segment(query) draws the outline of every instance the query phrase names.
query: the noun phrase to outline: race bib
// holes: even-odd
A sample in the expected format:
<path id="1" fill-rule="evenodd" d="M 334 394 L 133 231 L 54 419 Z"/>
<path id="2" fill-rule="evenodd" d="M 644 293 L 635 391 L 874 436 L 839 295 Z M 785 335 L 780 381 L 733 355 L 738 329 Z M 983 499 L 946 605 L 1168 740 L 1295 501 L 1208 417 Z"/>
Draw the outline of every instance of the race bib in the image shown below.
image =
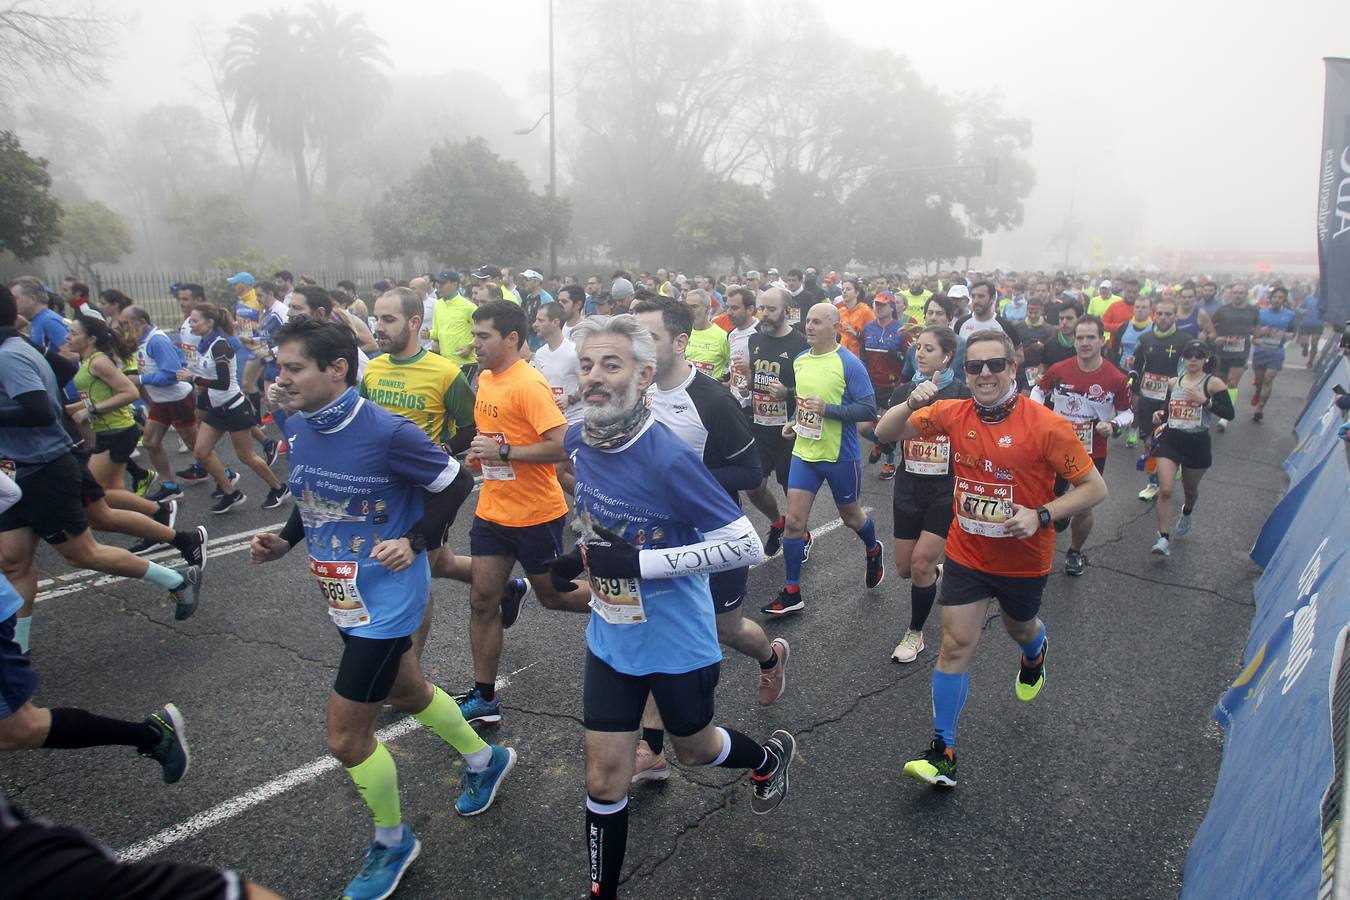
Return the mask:
<path id="1" fill-rule="evenodd" d="M 749 379 L 748 375 L 744 370 L 733 368 L 731 372 L 730 383 L 733 390 L 742 395 L 748 392 L 749 386 Z"/>
<path id="2" fill-rule="evenodd" d="M 1164 375 L 1153 374 L 1145 372 L 1142 376 L 1140 387 L 1141 395 L 1152 400 L 1160 400 L 1165 399 L 1169 378 Z"/>
<path id="3" fill-rule="evenodd" d="M 1072 423 L 1076 436 L 1090 456 L 1092 454 L 1095 435 L 1095 422 L 1089 421 L 1088 422 Z"/>
<path id="4" fill-rule="evenodd" d="M 949 439 L 945 436 L 934 440 L 912 439 L 903 441 L 904 468 L 906 472 L 919 475 L 946 475 L 949 471 L 950 449 Z"/>
<path id="5" fill-rule="evenodd" d="M 1013 515 L 1013 493 L 1011 484 L 997 483 L 986 483 L 957 478 L 954 483 L 957 519 L 962 529 L 970 534 L 996 538 L 1010 537 L 1005 524 Z"/>
<path id="6" fill-rule="evenodd" d="M 16 475 L 17 465 L 15 461 L 10 459 L 0 459 L 0 471 L 13 480 Z"/>
<path id="7" fill-rule="evenodd" d="M 796 419 L 794 430 L 799 437 L 810 440 L 821 440 L 823 432 L 823 416 L 819 413 L 809 411 L 806 407 L 804 398 L 798 398 L 797 402 Z"/>
<path id="8" fill-rule="evenodd" d="M 787 401 L 774 399 L 767 394 L 755 393 L 752 405 L 753 419 L 755 425 L 781 426 L 787 424 Z"/>
<path id="9" fill-rule="evenodd" d="M 563 400 L 565 396 L 565 390 L 563 387 L 550 385 L 550 386 L 555 402 Z"/>
<path id="10" fill-rule="evenodd" d="M 1256 339 L 1256 345 L 1268 349 L 1280 349 L 1283 345 L 1283 340 L 1281 336 L 1277 335 L 1271 336 L 1270 335 L 1260 337 Z"/>
<path id="11" fill-rule="evenodd" d="M 317 580 L 328 609 L 329 617 L 337 627 L 351 628 L 370 624 L 371 618 L 357 587 L 358 564 L 354 561 L 323 561 L 310 557 L 310 569 Z"/>
<path id="12" fill-rule="evenodd" d="M 616 625 L 642 623 L 646 621 L 639 579 L 635 578 L 601 578 L 590 575 L 589 580 L 592 595 L 588 605 L 607 623 Z"/>
<path id="13" fill-rule="evenodd" d="M 700 360 L 691 359 L 687 360 L 699 371 L 711 376 L 714 371 L 714 365 Z"/>
<path id="14" fill-rule="evenodd" d="M 1042 367 L 1037 366 L 1035 367 L 1028 367 L 1023 370 L 1027 386 L 1035 386 L 1040 380 L 1042 373 Z"/>
<path id="15" fill-rule="evenodd" d="M 503 461 L 495 456 L 491 458 L 484 458 L 481 462 L 481 469 L 484 480 L 503 481 L 511 481 L 516 479 L 514 469 L 510 461 Z M 479 432 L 484 436 L 493 439 L 499 445 L 505 443 L 504 433 Z"/>
<path id="16" fill-rule="evenodd" d="M 801 311 L 796 305 L 789 305 L 787 311 L 787 320 L 790 325 L 796 325 L 800 323 L 801 319 Z"/>
<path id="17" fill-rule="evenodd" d="M 1219 352 L 1227 354 L 1234 354 L 1245 353 L 1248 347 L 1248 337 L 1244 335 L 1233 335 L 1229 336 L 1217 336 L 1216 343 Z"/>
<path id="18" fill-rule="evenodd" d="M 197 349 L 192 347 L 184 346 L 182 348 L 188 368 L 194 368 L 198 365 L 199 355 Z"/>
<path id="19" fill-rule="evenodd" d="M 1196 401 L 1180 399 L 1173 399 L 1169 402 L 1168 417 L 1169 427 L 1183 431 L 1197 431 L 1202 430 L 1202 404 Z"/>

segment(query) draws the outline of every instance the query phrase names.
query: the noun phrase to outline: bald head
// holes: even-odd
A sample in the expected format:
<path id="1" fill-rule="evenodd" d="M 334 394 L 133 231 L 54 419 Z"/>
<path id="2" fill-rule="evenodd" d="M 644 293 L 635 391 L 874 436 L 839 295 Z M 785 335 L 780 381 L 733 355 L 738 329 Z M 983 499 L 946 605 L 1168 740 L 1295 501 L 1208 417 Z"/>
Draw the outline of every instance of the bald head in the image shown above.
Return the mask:
<path id="1" fill-rule="evenodd" d="M 824 353 L 833 349 L 837 342 L 837 327 L 840 320 L 837 308 L 830 302 L 815 303 L 808 311 L 804 323 L 804 333 L 814 353 Z"/>
<path id="2" fill-rule="evenodd" d="M 840 320 L 838 309 L 832 303 L 822 302 L 812 306 L 808 312 L 808 317 L 818 317 L 829 324 L 833 326 L 837 325 Z"/>

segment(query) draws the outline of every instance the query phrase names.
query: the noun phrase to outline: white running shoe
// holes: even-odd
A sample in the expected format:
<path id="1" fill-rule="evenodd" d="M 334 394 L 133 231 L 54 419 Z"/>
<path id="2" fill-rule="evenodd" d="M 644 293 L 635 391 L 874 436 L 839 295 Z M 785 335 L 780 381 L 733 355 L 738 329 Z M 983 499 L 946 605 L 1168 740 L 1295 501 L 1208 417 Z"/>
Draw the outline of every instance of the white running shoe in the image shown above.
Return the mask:
<path id="1" fill-rule="evenodd" d="M 907 629 L 902 639 L 891 655 L 891 659 L 895 662 L 904 664 L 914 662 L 919 654 L 925 649 L 922 631 Z"/>
<path id="2" fill-rule="evenodd" d="M 1170 556 L 1170 543 L 1169 538 L 1160 535 L 1152 547 L 1151 552 L 1156 555 L 1167 557 Z"/>
<path id="3" fill-rule="evenodd" d="M 1226 432 L 1227 428 L 1226 420 L 1219 418 L 1217 424 L 1217 430 L 1220 432 Z"/>
<path id="4" fill-rule="evenodd" d="M 1192 530 L 1192 515 L 1183 512 L 1178 519 L 1173 530 L 1173 535 L 1179 537 L 1187 535 Z"/>

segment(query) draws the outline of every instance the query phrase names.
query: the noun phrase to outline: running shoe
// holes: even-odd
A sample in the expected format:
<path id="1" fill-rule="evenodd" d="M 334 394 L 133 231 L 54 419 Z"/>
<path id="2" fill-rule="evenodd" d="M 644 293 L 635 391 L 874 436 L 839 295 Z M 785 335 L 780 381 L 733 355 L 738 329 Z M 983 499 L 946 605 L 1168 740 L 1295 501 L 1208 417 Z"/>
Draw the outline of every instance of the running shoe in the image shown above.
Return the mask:
<path id="1" fill-rule="evenodd" d="M 279 454 L 284 455 L 289 455 L 289 450 L 287 442 L 284 439 L 279 442 L 278 450 Z"/>
<path id="2" fill-rule="evenodd" d="M 943 787 L 956 787 L 956 761 L 953 749 L 946 746 L 942 738 L 935 736 L 924 755 L 908 761 L 903 768 L 903 774 L 931 785 Z"/>
<path id="3" fill-rule="evenodd" d="M 1184 512 L 1179 517 L 1172 532 L 1173 536 L 1179 537 L 1187 535 L 1192 530 L 1192 515 Z"/>
<path id="4" fill-rule="evenodd" d="M 157 491 L 151 496 L 147 498 L 153 502 L 160 503 L 171 500 L 180 500 L 184 498 L 184 494 L 178 483 L 173 481 L 161 483 Z"/>
<path id="5" fill-rule="evenodd" d="M 766 559 L 772 557 L 778 553 L 781 547 L 781 542 L 784 532 L 784 527 L 782 518 L 780 518 L 777 523 L 771 524 L 768 533 L 764 542 L 764 554 Z"/>
<path id="6" fill-rule="evenodd" d="M 1130 429 L 1126 438 L 1126 448 L 1132 448 L 1137 447 L 1139 443 L 1139 435 L 1137 429 Z"/>
<path id="7" fill-rule="evenodd" d="M 1155 543 L 1151 546 L 1151 553 L 1166 557 L 1170 556 L 1170 543 L 1169 538 L 1160 535 Z"/>
<path id="8" fill-rule="evenodd" d="M 777 808 L 788 793 L 790 768 L 795 754 L 796 743 L 794 737 L 786 731 L 781 729 L 773 732 L 765 747 L 777 760 L 777 764 L 773 771 L 763 776 L 752 774 L 752 812 L 759 815 L 768 814 Z"/>
<path id="9" fill-rule="evenodd" d="M 207 479 L 209 475 L 202 464 L 198 463 L 197 462 L 185 469 L 175 472 L 176 477 L 181 480 L 190 482 L 199 481 Z"/>
<path id="10" fill-rule="evenodd" d="M 135 480 L 133 486 L 133 492 L 142 497 L 145 497 L 158 478 L 158 473 L 153 469 L 147 469 L 143 478 Z"/>
<path id="11" fill-rule="evenodd" d="M 869 453 L 868 462 L 870 464 L 876 464 L 880 459 L 883 453 L 882 447 L 878 444 L 874 444 Z"/>
<path id="12" fill-rule="evenodd" d="M 654 753 L 646 741 L 639 739 L 635 753 L 634 768 L 630 783 L 635 784 L 648 781 L 664 781 L 668 779 L 670 774 L 669 767 L 663 753 Z"/>
<path id="13" fill-rule="evenodd" d="M 284 485 L 277 489 L 270 489 L 261 507 L 262 509 L 267 510 L 277 508 L 286 499 L 291 496 L 288 487 Z"/>
<path id="14" fill-rule="evenodd" d="M 490 764 L 481 772 L 475 773 L 466 769 L 461 780 L 462 792 L 455 802 L 456 812 L 463 816 L 473 816 L 485 812 L 492 804 L 500 785 L 517 761 L 517 754 L 514 749 L 500 745 L 490 745 L 492 753 Z"/>
<path id="15" fill-rule="evenodd" d="M 262 448 L 268 467 L 273 466 L 279 455 L 279 443 L 275 440 L 268 439 L 262 442 Z"/>
<path id="16" fill-rule="evenodd" d="M 169 592 L 170 598 L 175 603 L 174 612 L 175 619 L 181 621 L 188 619 L 194 614 L 198 606 L 202 576 L 200 567 L 190 566 L 182 571 L 185 580 L 179 587 Z"/>
<path id="17" fill-rule="evenodd" d="M 236 487 L 240 479 L 240 475 L 232 470 L 227 468 L 226 472 L 228 480 L 232 490 Z M 212 492 L 211 497 L 217 500 L 224 496 L 224 492 L 217 486 Z"/>
<path id="18" fill-rule="evenodd" d="M 896 663 L 907 664 L 915 661 L 920 653 L 925 649 L 925 645 L 922 632 L 911 629 L 907 629 L 900 642 L 896 647 L 891 655 L 891 659 Z"/>
<path id="19" fill-rule="evenodd" d="M 508 580 L 500 599 L 502 629 L 509 629 L 517 620 L 524 600 L 533 592 L 532 586 L 526 578 L 514 578 Z"/>
<path id="20" fill-rule="evenodd" d="M 761 613 L 773 616 L 783 616 L 801 612 L 805 607 L 804 600 L 800 591 L 790 593 L 785 587 L 773 602 L 761 607 Z"/>
<path id="21" fill-rule="evenodd" d="M 174 704 L 168 703 L 143 720 L 159 736 L 155 745 L 148 750 L 141 752 L 141 756 L 155 760 L 162 766 L 164 783 L 173 784 L 182 779 L 189 770 L 191 758 L 187 737 L 184 717 Z"/>
<path id="22" fill-rule="evenodd" d="M 1064 574 L 1072 576 L 1079 576 L 1083 575 L 1085 570 L 1086 558 L 1081 552 L 1071 549 L 1066 552 L 1064 567 Z"/>
<path id="23" fill-rule="evenodd" d="M 1254 412 L 1252 416 L 1252 421 L 1260 423 L 1263 419 L 1263 411 L 1259 410 Z"/>
<path id="24" fill-rule="evenodd" d="M 1219 419 L 1217 423 L 1217 430 L 1220 432 L 1226 432 L 1227 428 L 1227 422 L 1223 419 Z"/>
<path id="25" fill-rule="evenodd" d="M 242 491 L 235 491 L 233 494 L 220 496 L 211 507 L 210 511 L 214 514 L 222 514 L 227 512 L 246 501 L 247 497 Z"/>
<path id="26" fill-rule="evenodd" d="M 170 500 L 159 503 L 159 509 L 151 516 L 155 521 L 171 529 L 176 521 L 178 505 L 177 500 Z"/>
<path id="27" fill-rule="evenodd" d="M 757 702 L 763 706 L 771 705 L 784 694 L 786 685 L 785 670 L 790 654 L 790 646 L 786 639 L 777 637 L 770 642 L 778 658 L 774 666 L 767 670 L 761 668 L 758 677 Z"/>
<path id="28" fill-rule="evenodd" d="M 883 548 L 881 543 L 877 542 L 866 555 L 866 587 L 870 589 L 875 588 L 883 582 L 885 574 Z"/>
<path id="29" fill-rule="evenodd" d="M 470 724 L 490 724 L 499 723 L 502 718 L 499 698 L 486 701 L 476 687 L 466 694 L 456 699 L 465 720 Z"/>
<path id="30" fill-rule="evenodd" d="M 881 470 L 878 476 L 880 480 L 887 481 L 893 480 L 896 474 L 896 466 L 890 463 L 882 464 Z"/>
<path id="31" fill-rule="evenodd" d="M 804 534 L 803 541 L 803 563 L 809 560 L 813 539 L 809 531 Z"/>
<path id="32" fill-rule="evenodd" d="M 138 541 L 129 547 L 127 551 L 135 555 L 139 556 L 151 551 L 159 546 L 159 542 L 149 538 L 143 538 Z"/>
<path id="33" fill-rule="evenodd" d="M 1160 489 L 1158 484 L 1150 482 L 1139 492 L 1138 496 L 1140 500 L 1145 502 L 1153 500 L 1157 495 Z"/>
<path id="34" fill-rule="evenodd" d="M 1043 688 L 1045 681 L 1045 661 L 1048 654 L 1048 637 L 1044 639 L 1041 652 L 1035 661 L 1028 661 L 1025 656 L 1020 656 L 1020 671 L 1014 682 L 1015 693 L 1018 699 L 1025 702 L 1029 702 L 1035 699 Z"/>
<path id="35" fill-rule="evenodd" d="M 197 526 L 187 533 L 192 539 L 187 549 L 179 550 L 189 566 L 196 566 L 200 573 L 204 573 L 207 557 L 208 534 L 205 526 Z"/>
<path id="36" fill-rule="evenodd" d="M 405 823 L 400 843 L 390 848 L 374 841 L 368 846 L 365 864 L 344 890 L 341 900 L 383 900 L 393 894 L 407 869 L 420 855 L 421 843 Z"/>

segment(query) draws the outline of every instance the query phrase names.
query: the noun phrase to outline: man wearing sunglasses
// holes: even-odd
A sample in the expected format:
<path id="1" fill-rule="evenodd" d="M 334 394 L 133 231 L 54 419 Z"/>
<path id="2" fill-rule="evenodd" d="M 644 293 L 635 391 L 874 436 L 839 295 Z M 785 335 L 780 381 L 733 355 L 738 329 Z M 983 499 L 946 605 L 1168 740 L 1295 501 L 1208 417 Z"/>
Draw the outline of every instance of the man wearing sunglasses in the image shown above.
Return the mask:
<path id="1" fill-rule="evenodd" d="M 1015 348 L 1005 334 L 979 330 L 968 339 L 964 364 L 972 399 L 933 401 L 938 388 L 932 380 L 919 385 L 906 401 L 888 411 L 880 427 L 889 435 L 900 429 L 900 439 L 948 437 L 954 482 L 954 513 L 958 527 L 949 531 L 939 604 L 943 605 L 941 652 L 931 680 L 935 735 L 926 753 L 905 763 L 904 774 L 926 783 L 949 787 L 956 785 L 955 743 L 958 717 L 968 695 L 970 665 L 991 600 L 1000 604 L 1004 628 L 1021 648 L 1020 670 L 1013 683 L 1018 700 L 1034 701 L 1045 683 L 1046 633 L 1038 614 L 1054 551 L 1053 521 L 1083 514 L 1106 498 L 1107 486 L 1069 422 L 1042 405 L 1021 397 L 1016 390 Z M 1074 487 L 1060 498 L 1053 494 L 1056 475 Z"/>

